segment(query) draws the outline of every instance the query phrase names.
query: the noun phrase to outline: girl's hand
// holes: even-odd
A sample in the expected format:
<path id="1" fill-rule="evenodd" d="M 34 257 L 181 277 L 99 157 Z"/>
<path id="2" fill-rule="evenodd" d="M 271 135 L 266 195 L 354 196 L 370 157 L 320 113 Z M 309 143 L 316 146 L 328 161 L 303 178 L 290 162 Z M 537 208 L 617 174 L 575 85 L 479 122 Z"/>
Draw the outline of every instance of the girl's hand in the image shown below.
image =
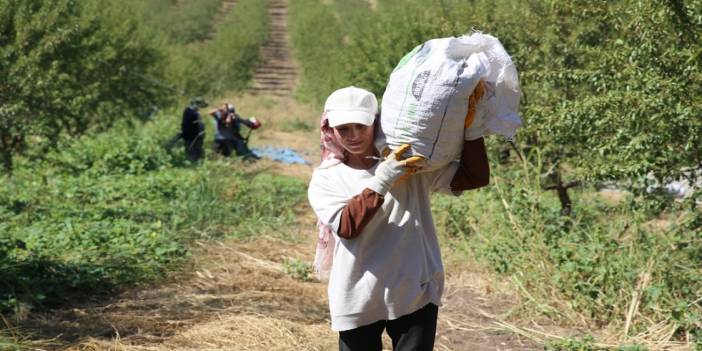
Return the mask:
<path id="1" fill-rule="evenodd" d="M 372 190 L 381 195 L 385 195 L 394 184 L 397 181 L 404 175 L 410 176 L 415 173 L 420 168 L 418 164 L 424 158 L 417 156 L 410 157 L 404 160 L 401 159 L 403 153 L 410 148 L 410 144 L 405 144 L 390 154 L 380 163 L 376 169 L 375 174 L 368 187 Z"/>

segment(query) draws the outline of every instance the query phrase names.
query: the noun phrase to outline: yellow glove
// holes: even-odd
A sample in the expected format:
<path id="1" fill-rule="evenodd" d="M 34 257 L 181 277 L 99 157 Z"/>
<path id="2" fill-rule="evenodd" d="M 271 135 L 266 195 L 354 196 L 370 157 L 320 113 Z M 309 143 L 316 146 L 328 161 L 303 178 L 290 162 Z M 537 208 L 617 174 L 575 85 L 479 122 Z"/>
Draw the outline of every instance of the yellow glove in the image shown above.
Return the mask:
<path id="1" fill-rule="evenodd" d="M 405 172 L 396 179 L 392 186 L 397 185 L 408 179 L 413 175 L 422 168 L 425 158 L 420 156 L 412 156 L 404 160 L 401 160 L 404 153 L 409 149 L 410 149 L 411 145 L 407 144 L 403 144 L 396 150 L 392 152 L 395 159 L 401 162 L 405 170 Z"/>

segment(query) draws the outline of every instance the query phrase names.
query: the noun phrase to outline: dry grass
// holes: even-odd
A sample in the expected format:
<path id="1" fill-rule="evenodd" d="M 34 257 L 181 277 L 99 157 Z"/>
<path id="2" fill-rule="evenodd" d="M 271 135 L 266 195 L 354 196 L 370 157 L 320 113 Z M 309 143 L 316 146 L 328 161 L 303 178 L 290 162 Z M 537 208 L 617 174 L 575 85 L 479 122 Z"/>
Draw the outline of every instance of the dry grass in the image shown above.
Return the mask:
<path id="1" fill-rule="evenodd" d="M 314 234 L 309 232 L 310 226 L 302 222 L 311 218 L 303 218 L 300 225 L 288 228 L 289 241 L 263 234 L 249 241 L 200 242 L 193 256 L 193 273 L 180 277 L 177 282 L 164 286 L 137 292 L 109 305 L 86 310 L 84 315 L 105 320 L 112 329 L 109 337 L 89 337 L 66 350 L 285 350 L 289 349 L 328 350 L 336 339 L 329 326 L 325 285 L 317 282 L 302 282 L 285 275 L 283 266 L 286 259 L 292 258 L 309 262 L 314 252 Z"/>
<path id="2" fill-rule="evenodd" d="M 494 275 L 473 270 L 480 265 L 469 263 L 455 275 L 448 277 L 443 307 L 440 314 L 437 341 L 437 350 L 543 350 L 543 344 L 592 336 L 594 341 L 591 346 L 603 349 L 615 349 L 623 345 L 641 345 L 651 351 L 692 351 L 695 345 L 690 342 L 673 341 L 672 338 L 678 327 L 672 320 L 652 324 L 645 330 L 632 335 L 627 327 L 636 314 L 639 295 L 634 290 L 627 316 L 619 323 L 613 323 L 609 329 L 599 329 L 586 321 L 572 323 L 561 320 L 552 320 L 545 317 L 533 318 L 541 314 L 521 310 L 522 306 L 529 301 L 521 301 L 520 295 L 513 290 L 514 282 L 496 281 Z M 643 272 L 637 290 L 642 290 L 647 283 L 647 274 Z M 557 306 L 567 306 L 566 301 L 560 301 L 555 298 L 550 302 Z"/>
<path id="3" fill-rule="evenodd" d="M 442 307 L 439 314 L 436 349 L 441 351 L 460 350 L 543 350 L 543 346 L 519 334 L 508 333 L 497 325 L 498 321 L 506 320 L 513 321 L 520 325 L 526 321 L 517 319 L 512 313 L 514 308 L 519 302 L 519 296 L 515 292 L 509 281 L 501 280 L 484 267 L 474 261 L 457 252 L 443 248 L 447 275 Z M 446 243 L 447 238 L 442 238 L 442 242 Z M 554 329 L 553 325 L 549 323 L 549 328 Z"/>
<path id="4" fill-rule="evenodd" d="M 151 351 L 180 350 L 232 350 L 241 351 L 264 350 L 333 350 L 336 343 L 335 337 L 326 324 L 302 324 L 276 318 L 271 318 L 264 315 L 244 315 L 242 316 L 222 316 L 214 320 L 196 325 L 186 330 L 158 345 L 146 345 L 130 344 L 118 338 L 108 342 L 94 340 L 83 345 L 81 350 L 147 350 Z"/>
<path id="5" fill-rule="evenodd" d="M 628 338 L 628 343 L 640 345 L 651 351 L 663 350 L 668 351 L 691 351 L 695 348 L 692 343 L 670 341 L 670 337 L 674 330 L 668 326 L 657 329 L 653 328 L 635 337 Z M 496 328 L 501 330 L 520 335 L 542 344 L 547 342 L 564 341 L 568 339 L 560 335 L 547 332 L 533 328 L 516 326 L 508 322 L 496 322 Z M 597 342 L 593 342 L 591 346 L 603 349 L 616 349 L 622 344 L 615 339 L 611 340 L 605 336 L 596 339 L 603 341 Z"/>
<path id="6" fill-rule="evenodd" d="M 615 348 L 621 345 L 641 345 L 652 351 L 659 350 L 683 351 L 695 349 L 691 342 L 672 341 L 672 337 L 678 326 L 673 321 L 651 322 L 645 330 L 632 333 L 628 325 L 640 317 L 637 312 L 641 294 L 649 282 L 652 262 L 641 272 L 637 286 L 631 291 L 621 292 L 630 296 L 630 303 L 626 306 L 620 306 L 622 320 L 612 323 L 606 328 L 599 328 L 588 318 L 576 312 L 558 292 L 554 291 L 546 301 L 536 299 L 523 289 L 525 283 L 516 277 L 509 279 L 499 277 L 460 250 L 451 250 L 443 247 L 445 266 L 448 273 L 443 308 L 441 309 L 437 344 L 438 350 L 495 350 L 495 347 L 485 347 L 485 342 L 505 342 L 499 349 L 504 350 L 519 344 L 524 345 L 511 349 L 518 350 L 543 349 L 542 345 L 549 342 L 556 342 L 592 336 L 595 341 L 592 346 L 603 348 Z M 494 335 L 510 335 L 506 342 Z M 452 238 L 442 237 L 442 244 L 448 244 Z"/>

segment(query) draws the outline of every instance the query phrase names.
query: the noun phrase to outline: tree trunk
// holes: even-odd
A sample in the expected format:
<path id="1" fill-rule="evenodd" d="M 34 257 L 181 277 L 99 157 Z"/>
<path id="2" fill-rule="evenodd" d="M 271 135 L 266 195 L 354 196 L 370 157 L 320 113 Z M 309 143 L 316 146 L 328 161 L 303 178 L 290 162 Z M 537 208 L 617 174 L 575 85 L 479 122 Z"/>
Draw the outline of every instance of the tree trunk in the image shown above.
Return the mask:
<path id="1" fill-rule="evenodd" d="M 569 196 L 568 191 L 569 188 L 575 187 L 580 185 L 580 181 L 571 181 L 565 184 L 563 183 L 559 173 L 556 171 L 550 174 L 549 173 L 549 178 L 555 183 L 544 187 L 545 190 L 556 190 L 561 204 L 561 216 L 570 216 L 572 212 L 572 202 Z"/>
<path id="2" fill-rule="evenodd" d="M 2 156 L 3 168 L 4 172 L 9 175 L 11 174 L 13 169 L 13 165 L 12 154 L 10 150 L 3 150 L 2 152 Z"/>
<path id="3" fill-rule="evenodd" d="M 572 211 L 572 203 L 567 191 L 569 189 L 561 183 L 556 186 L 556 190 L 561 204 L 561 216 L 570 216 Z"/>

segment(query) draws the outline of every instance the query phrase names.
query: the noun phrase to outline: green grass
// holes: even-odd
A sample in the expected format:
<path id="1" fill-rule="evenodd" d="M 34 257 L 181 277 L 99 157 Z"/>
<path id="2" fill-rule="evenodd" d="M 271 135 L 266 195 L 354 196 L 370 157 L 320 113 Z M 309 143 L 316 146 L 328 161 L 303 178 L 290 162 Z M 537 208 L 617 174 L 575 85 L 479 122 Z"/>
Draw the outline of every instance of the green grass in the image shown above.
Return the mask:
<path id="1" fill-rule="evenodd" d="M 0 338 L 0 350 L 9 351 L 19 351 L 27 349 L 26 347 L 13 340 L 12 338 Z"/>
<path id="2" fill-rule="evenodd" d="M 679 209 L 667 214 L 673 221 L 669 226 L 662 228 L 651 225 L 652 216 L 634 206 L 640 199 L 633 198 L 614 205 L 607 203 L 597 196 L 592 189 L 571 190 L 574 206 L 574 216 L 566 217 L 560 216 L 560 204 L 554 193 L 541 191 L 538 167 L 526 163 L 521 167 L 506 167 L 492 161 L 492 184 L 487 188 L 467 194 L 460 198 L 437 196 L 434 205 L 438 225 L 454 249 L 489 267 L 496 273 L 508 277 L 525 302 L 521 309 L 523 313 L 544 315 L 553 319 L 578 324 L 584 319 L 589 325 L 623 330 L 633 292 L 637 291 L 641 296 L 638 312 L 629 331 L 629 335 L 638 335 L 660 322 L 674 328 L 674 337 L 683 339 L 688 335 L 699 338 L 702 309 L 699 299 L 702 294 L 702 276 L 699 271 L 702 255 L 702 233 L 699 228 L 700 213 Z M 641 285 L 645 275 L 651 278 L 646 285 Z"/>
<path id="3" fill-rule="evenodd" d="M 185 160 L 181 148 L 167 150 L 164 146 L 176 130 L 163 125 L 176 126 L 178 117 L 162 115 L 145 125 L 119 126 L 109 132 L 68 142 L 61 150 L 50 154 L 43 161 L 19 160 L 16 174 L 3 180 L 5 185 L 0 191 L 0 311 L 21 317 L 35 308 L 48 308 L 66 303 L 77 295 L 85 296 L 108 292 L 163 277 L 169 272 L 177 270 L 188 257 L 190 243 L 197 238 L 248 237 L 263 231 L 273 231 L 294 221 L 293 207 L 305 199 L 305 184 L 296 179 L 262 173 L 245 173 L 237 169 L 236 160 L 205 160 L 202 164 L 194 165 Z"/>
<path id="4" fill-rule="evenodd" d="M 305 262 L 298 259 L 286 259 L 284 262 L 284 271 L 286 274 L 294 279 L 302 281 L 310 281 L 314 280 L 312 276 L 314 270 L 312 266 L 309 262 Z"/>
<path id="5" fill-rule="evenodd" d="M 629 345 L 612 348 L 597 346 L 594 340 L 590 335 L 581 339 L 572 339 L 550 342 L 545 345 L 545 350 L 550 351 L 609 351 L 607 350 L 616 351 L 646 351 L 649 349 L 640 345 Z"/>
<path id="6" fill-rule="evenodd" d="M 287 132 L 301 131 L 306 132 L 312 131 L 315 127 L 309 122 L 296 117 L 295 119 L 289 120 L 284 121 L 283 125 L 281 126 L 281 130 Z"/>
<path id="7" fill-rule="evenodd" d="M 12 328 L 8 329 L 0 329 L 0 350 L 5 351 L 25 351 L 39 350 L 43 347 L 49 346 L 44 342 L 31 340 L 27 335 L 21 335 L 19 330 Z M 4 320 L 2 324 L 6 324 Z"/>

